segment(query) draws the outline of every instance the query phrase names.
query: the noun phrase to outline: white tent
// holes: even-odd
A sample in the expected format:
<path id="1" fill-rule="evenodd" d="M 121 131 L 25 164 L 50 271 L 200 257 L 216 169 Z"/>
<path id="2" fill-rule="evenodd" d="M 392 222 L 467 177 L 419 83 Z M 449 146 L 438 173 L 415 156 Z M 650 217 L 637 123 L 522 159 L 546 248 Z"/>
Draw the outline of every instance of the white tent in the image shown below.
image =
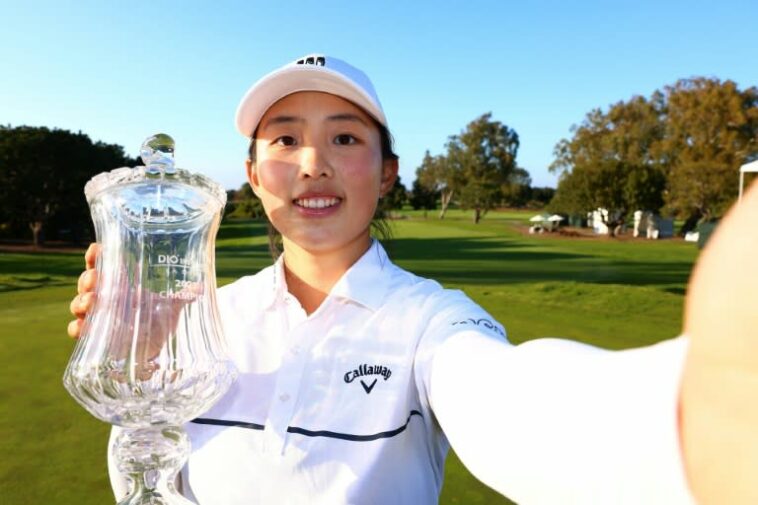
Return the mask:
<path id="1" fill-rule="evenodd" d="M 555 214 L 546 219 L 550 224 L 550 230 L 554 232 L 557 228 L 560 222 L 564 220 L 562 216 Z"/>
<path id="2" fill-rule="evenodd" d="M 542 224 L 548 221 L 548 216 L 545 214 L 540 214 L 534 216 L 529 219 L 530 222 L 535 223 L 529 229 L 529 234 L 538 233 L 542 233 L 545 231 Z"/>
<path id="3" fill-rule="evenodd" d="M 739 200 L 741 200 L 743 192 L 744 182 L 744 174 L 747 172 L 758 172 L 758 160 L 745 164 L 740 167 L 740 177 L 739 196 Z"/>

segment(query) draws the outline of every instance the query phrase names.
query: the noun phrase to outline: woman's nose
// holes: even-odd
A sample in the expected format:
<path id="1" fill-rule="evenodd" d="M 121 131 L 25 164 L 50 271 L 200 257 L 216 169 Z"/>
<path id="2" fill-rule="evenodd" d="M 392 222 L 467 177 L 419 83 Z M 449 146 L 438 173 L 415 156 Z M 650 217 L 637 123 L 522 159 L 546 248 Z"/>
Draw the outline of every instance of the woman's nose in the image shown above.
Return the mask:
<path id="1" fill-rule="evenodd" d="M 316 178 L 323 177 L 330 177 L 332 174 L 332 169 L 327 158 L 324 154 L 323 149 L 315 146 L 309 146 L 302 149 L 301 164 L 301 175 L 304 177 Z"/>

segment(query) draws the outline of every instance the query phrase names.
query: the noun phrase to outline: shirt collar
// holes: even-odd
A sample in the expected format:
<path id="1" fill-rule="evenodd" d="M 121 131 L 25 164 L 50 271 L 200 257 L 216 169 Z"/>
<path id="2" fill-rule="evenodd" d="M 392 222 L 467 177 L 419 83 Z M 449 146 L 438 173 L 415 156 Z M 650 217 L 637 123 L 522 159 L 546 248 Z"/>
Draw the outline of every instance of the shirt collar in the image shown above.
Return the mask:
<path id="1" fill-rule="evenodd" d="M 284 254 L 281 253 L 271 268 L 271 287 L 268 295 L 270 298 L 265 305 L 266 308 L 269 308 L 278 302 L 282 302 L 288 294 L 285 277 L 284 268 Z"/>
<path id="2" fill-rule="evenodd" d="M 356 302 L 374 311 L 380 308 L 390 284 L 390 269 L 391 263 L 386 252 L 380 243 L 374 239 L 368 250 L 340 279 L 331 290 L 330 296 L 339 297 Z"/>
<path id="3" fill-rule="evenodd" d="M 333 287 L 329 295 L 331 297 L 337 297 L 356 302 L 374 311 L 378 310 L 382 303 L 389 285 L 389 272 L 388 267 L 391 263 L 386 252 L 380 243 L 374 239 L 369 248 L 348 270 Z M 284 271 L 283 253 L 279 257 L 271 268 L 271 288 L 264 300 L 264 309 L 269 308 L 277 302 L 282 302 L 288 295 Z"/>

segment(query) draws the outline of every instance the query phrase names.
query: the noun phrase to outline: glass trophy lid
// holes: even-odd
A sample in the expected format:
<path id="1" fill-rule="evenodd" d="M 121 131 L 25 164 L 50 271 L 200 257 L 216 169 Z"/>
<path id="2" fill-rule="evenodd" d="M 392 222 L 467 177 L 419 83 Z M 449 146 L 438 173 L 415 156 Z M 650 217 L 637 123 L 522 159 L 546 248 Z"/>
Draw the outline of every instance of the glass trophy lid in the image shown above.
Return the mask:
<path id="1" fill-rule="evenodd" d="M 87 182 L 84 190 L 88 203 L 92 204 L 99 198 L 115 198 L 119 200 L 121 209 L 127 217 L 146 224 L 180 222 L 194 219 L 211 211 L 216 212 L 223 209 L 226 202 L 226 192 L 222 186 L 204 175 L 190 172 L 176 167 L 174 161 L 175 142 L 168 134 L 159 133 L 146 139 L 139 150 L 144 166 L 118 168 L 109 172 L 100 173 Z"/>

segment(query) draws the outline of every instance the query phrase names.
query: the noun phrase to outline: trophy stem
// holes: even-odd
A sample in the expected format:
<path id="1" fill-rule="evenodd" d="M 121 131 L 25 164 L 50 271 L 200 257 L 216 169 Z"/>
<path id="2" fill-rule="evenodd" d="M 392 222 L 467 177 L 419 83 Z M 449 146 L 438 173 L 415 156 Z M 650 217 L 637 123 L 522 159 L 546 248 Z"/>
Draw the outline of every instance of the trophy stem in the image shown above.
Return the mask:
<path id="1" fill-rule="evenodd" d="M 190 448 L 189 438 L 183 429 L 177 426 L 132 429 L 123 429 L 116 439 L 113 449 L 118 470 L 129 477 L 131 484 L 131 493 L 117 505 L 193 505 L 191 501 L 181 496 L 175 486 L 176 476 L 189 456 Z"/>

